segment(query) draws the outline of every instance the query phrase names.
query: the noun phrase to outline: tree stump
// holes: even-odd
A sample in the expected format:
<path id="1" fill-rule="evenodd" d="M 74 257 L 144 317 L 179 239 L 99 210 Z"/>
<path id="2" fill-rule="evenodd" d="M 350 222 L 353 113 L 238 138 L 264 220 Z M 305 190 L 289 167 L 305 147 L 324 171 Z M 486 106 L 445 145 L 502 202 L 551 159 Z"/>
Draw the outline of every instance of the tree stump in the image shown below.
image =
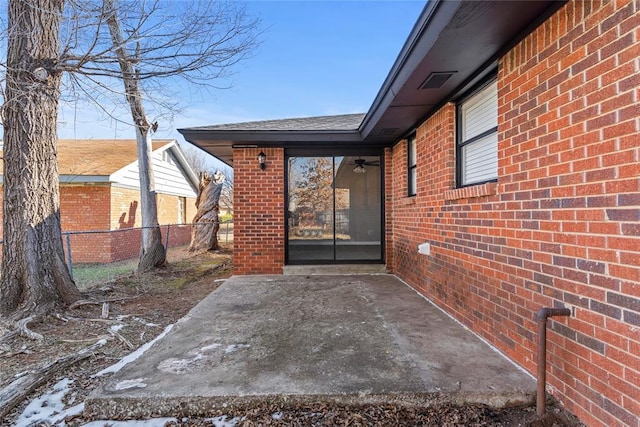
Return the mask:
<path id="1" fill-rule="evenodd" d="M 217 236 L 219 228 L 219 201 L 225 177 L 221 172 L 218 171 L 211 175 L 205 172 L 200 174 L 199 192 L 196 201 L 197 212 L 194 218 L 191 233 L 191 241 L 189 249 L 190 252 L 202 250 L 207 250 L 209 251 L 218 249 L 218 241 Z"/>

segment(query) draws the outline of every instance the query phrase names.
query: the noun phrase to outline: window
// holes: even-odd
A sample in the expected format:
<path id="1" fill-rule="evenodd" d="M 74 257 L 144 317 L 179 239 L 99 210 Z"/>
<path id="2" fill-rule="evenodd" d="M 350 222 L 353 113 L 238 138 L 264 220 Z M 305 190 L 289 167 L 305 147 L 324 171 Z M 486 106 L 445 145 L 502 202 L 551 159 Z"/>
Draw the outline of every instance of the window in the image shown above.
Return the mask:
<path id="1" fill-rule="evenodd" d="M 186 222 L 186 198 L 184 197 L 179 197 L 178 200 L 178 224 L 185 224 Z"/>
<path id="2" fill-rule="evenodd" d="M 483 183 L 496 180 L 498 161 L 497 151 L 498 139 L 497 126 L 498 122 L 497 81 L 494 79 L 479 88 L 457 105 L 457 113 L 458 118 L 457 147 L 457 168 L 458 174 L 457 179 L 459 187 Z"/>
<path id="3" fill-rule="evenodd" d="M 416 186 L 417 182 L 416 171 L 416 167 L 417 163 L 415 133 L 407 138 L 407 149 L 408 157 L 407 155 L 408 183 L 408 196 L 416 196 Z"/>
<path id="4" fill-rule="evenodd" d="M 173 160 L 168 150 L 166 150 L 162 152 L 162 160 L 170 164 L 173 164 Z"/>

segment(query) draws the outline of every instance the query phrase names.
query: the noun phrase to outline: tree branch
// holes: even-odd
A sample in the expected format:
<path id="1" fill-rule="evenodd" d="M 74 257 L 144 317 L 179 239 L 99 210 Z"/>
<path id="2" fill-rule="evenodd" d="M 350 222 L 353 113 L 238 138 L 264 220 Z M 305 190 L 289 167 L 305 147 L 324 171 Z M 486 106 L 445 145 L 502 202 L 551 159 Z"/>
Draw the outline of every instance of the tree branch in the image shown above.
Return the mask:
<path id="1" fill-rule="evenodd" d="M 76 353 L 57 360 L 43 367 L 17 379 L 0 391 L 0 419 L 4 417 L 7 413 L 26 398 L 30 393 L 50 379 L 59 371 L 64 370 L 73 365 L 93 355 L 95 350 L 103 344 L 100 342 L 81 350 Z"/>

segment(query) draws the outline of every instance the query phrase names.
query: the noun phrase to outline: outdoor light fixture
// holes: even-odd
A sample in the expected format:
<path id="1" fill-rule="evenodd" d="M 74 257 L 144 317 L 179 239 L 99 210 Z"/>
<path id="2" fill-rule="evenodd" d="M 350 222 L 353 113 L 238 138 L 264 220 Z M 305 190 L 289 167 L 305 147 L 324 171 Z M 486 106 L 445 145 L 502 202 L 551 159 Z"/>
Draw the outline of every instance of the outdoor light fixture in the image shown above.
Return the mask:
<path id="1" fill-rule="evenodd" d="M 257 157 L 260 167 L 261 170 L 265 170 L 266 168 L 266 157 L 265 153 L 261 151 L 258 155 Z"/>

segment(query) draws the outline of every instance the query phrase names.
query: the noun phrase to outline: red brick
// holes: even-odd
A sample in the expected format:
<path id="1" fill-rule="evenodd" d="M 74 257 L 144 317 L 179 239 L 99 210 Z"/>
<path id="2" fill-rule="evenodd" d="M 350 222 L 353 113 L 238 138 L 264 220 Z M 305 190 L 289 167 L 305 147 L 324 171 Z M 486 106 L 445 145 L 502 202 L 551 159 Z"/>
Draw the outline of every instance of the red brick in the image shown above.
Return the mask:
<path id="1" fill-rule="evenodd" d="M 636 217 L 636 206 L 627 201 L 622 209 L 616 194 L 632 194 L 640 191 L 640 173 L 637 140 L 637 72 L 613 59 L 598 60 L 599 52 L 611 46 L 628 45 L 627 41 L 616 42 L 617 29 L 601 34 L 599 25 L 617 11 L 613 4 L 600 5 L 571 1 L 550 20 L 565 21 L 565 30 L 544 24 L 504 58 L 499 72 L 500 150 L 499 200 L 481 201 L 467 195 L 463 199 L 444 201 L 452 206 L 469 207 L 469 211 L 445 209 L 436 190 L 418 196 L 415 205 L 400 207 L 392 202 L 394 242 L 407 241 L 407 245 L 394 244 L 392 270 L 525 366 L 529 366 L 524 358 L 512 350 L 513 343 L 527 347 L 527 341 L 511 330 L 506 341 L 498 323 L 472 321 L 479 306 L 496 306 L 529 319 L 537 304 L 552 304 L 548 296 L 578 295 L 582 298 L 592 298 L 594 309 L 608 311 L 604 293 L 608 288 L 620 292 L 638 292 L 637 243 L 637 237 L 625 237 L 623 229 L 630 233 Z M 619 348 L 639 344 L 631 340 L 630 330 L 605 322 L 605 316 L 587 306 L 580 311 L 586 323 L 580 324 L 582 343 L 589 344 L 595 328 L 595 344 Z M 585 362 L 581 367 L 572 364 L 575 376 L 605 390 L 607 372 L 620 376 L 629 360 L 623 363 L 601 359 L 599 365 L 586 361 L 599 354 L 577 342 L 562 348 L 566 357 L 580 355 Z M 462 254 L 458 251 L 473 243 L 457 230 L 465 226 L 468 233 L 493 234 L 507 238 L 499 251 L 528 250 L 528 260 L 497 252 L 488 260 L 473 252 Z M 570 405 L 578 414 L 590 414 L 585 419 L 596 424 L 616 423 L 615 416 L 593 393 L 586 399 L 568 384 L 556 383 L 559 390 L 572 390 L 572 402 L 589 402 L 586 408 Z M 517 295 L 504 290 L 493 290 L 478 283 L 490 283 L 506 271 L 510 277 L 549 278 L 555 289 L 537 285 L 530 289 L 516 288 Z M 556 244 L 563 257 L 588 261 L 599 270 L 587 272 L 566 268 L 559 274 L 549 265 L 555 262 L 545 241 Z M 418 256 L 412 248 L 422 240 L 415 235 L 420 228 L 432 230 L 427 239 L 444 244 L 455 244 L 452 251 L 439 251 L 437 260 Z M 433 130 L 442 125 L 443 116 L 432 117 L 419 128 L 427 147 L 442 147 L 452 136 L 443 137 Z M 392 176 L 404 177 L 404 152 L 398 144 L 391 153 Z M 450 299 L 462 283 L 477 298 L 473 305 L 455 304 Z M 465 221 L 496 215 L 502 220 L 492 223 L 498 229 L 470 228 Z M 564 39 L 562 52 L 538 55 L 534 47 L 549 46 L 555 37 Z M 632 390 L 621 386 L 621 390 L 607 390 L 611 401 L 623 402 Z M 429 171 L 437 176 L 452 173 L 435 161 L 429 161 Z M 538 185 L 552 192 L 538 202 L 533 195 Z M 425 215 L 423 207 L 439 205 L 440 213 Z M 566 22 L 587 22 L 582 33 Z M 394 183 L 387 191 L 401 196 L 403 190 Z M 571 381 L 572 376 L 558 373 L 557 381 Z M 527 91 L 538 100 L 527 105 Z M 634 58 L 628 48 L 622 50 L 631 62 Z M 455 125 L 453 115 L 448 115 L 450 128 Z M 420 217 L 418 228 L 410 227 Z M 436 159 L 432 152 L 423 158 Z M 517 133 L 528 130 L 527 138 Z M 544 62 L 535 63 L 536 58 L 544 58 Z M 596 78 L 603 76 L 602 87 Z"/>
<path id="2" fill-rule="evenodd" d="M 531 372 L 536 368 L 530 359 L 536 350 L 529 330 L 534 327 L 533 316 L 541 306 L 572 305 L 579 307 L 577 318 L 565 323 L 566 334 L 549 333 L 552 364 L 549 387 L 566 406 L 590 425 L 623 425 L 626 415 L 621 409 L 628 399 L 637 402 L 640 337 L 623 315 L 630 308 L 607 301 L 608 292 L 626 304 L 619 295 L 638 297 L 640 283 L 637 223 L 640 201 L 634 197 L 640 190 L 638 99 L 638 9 L 630 15 L 629 2 L 585 2 L 571 0 L 501 59 L 498 72 L 499 126 L 499 183 L 455 189 L 455 105 L 447 104 L 417 127 L 419 194 L 406 198 L 406 148 L 404 140 L 385 150 L 385 212 L 387 268 Z M 236 209 L 243 205 L 244 215 L 236 214 L 235 274 L 281 273 L 284 262 L 284 150 L 263 148 L 269 158 L 268 175 L 258 170 L 255 158 L 260 149 L 234 149 Z M 426 241 L 433 243 L 431 256 L 418 255 L 416 246 Z M 253 216 L 266 212 L 272 216 L 265 222 L 257 222 Z"/>
<path id="3" fill-rule="evenodd" d="M 241 149 L 234 149 L 234 209 L 236 213 L 234 220 L 234 274 L 282 274 L 284 261 L 284 172 L 284 150 L 280 148 L 261 148 Z M 267 155 L 267 169 L 263 171 L 259 169 L 256 159 L 261 150 Z"/>

